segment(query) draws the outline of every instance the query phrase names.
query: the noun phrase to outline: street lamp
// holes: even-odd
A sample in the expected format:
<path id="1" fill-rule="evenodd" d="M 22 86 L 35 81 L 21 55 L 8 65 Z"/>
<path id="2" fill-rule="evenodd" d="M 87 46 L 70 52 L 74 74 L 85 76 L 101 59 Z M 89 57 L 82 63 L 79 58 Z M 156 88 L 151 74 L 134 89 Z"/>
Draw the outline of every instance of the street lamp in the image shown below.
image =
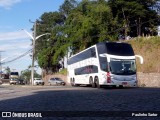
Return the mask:
<path id="1" fill-rule="evenodd" d="M 34 58 L 35 54 L 35 41 L 41 37 L 45 35 L 49 35 L 52 33 L 45 33 L 38 36 L 36 36 L 36 24 L 37 24 L 35 20 L 34 25 L 34 34 L 32 35 L 27 31 L 23 29 L 21 30 L 24 30 L 29 36 L 33 41 L 33 45 L 32 54 L 32 63 L 31 76 L 31 82 L 33 86 L 34 84 L 33 85 L 34 78 L 34 62 L 35 56 Z"/>

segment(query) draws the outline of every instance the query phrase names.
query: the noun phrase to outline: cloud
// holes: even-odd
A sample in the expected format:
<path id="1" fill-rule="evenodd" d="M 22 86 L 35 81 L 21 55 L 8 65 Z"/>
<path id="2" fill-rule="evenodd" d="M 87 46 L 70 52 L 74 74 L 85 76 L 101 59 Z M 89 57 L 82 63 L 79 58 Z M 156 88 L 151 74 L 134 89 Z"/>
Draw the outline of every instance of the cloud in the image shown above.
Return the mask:
<path id="1" fill-rule="evenodd" d="M 0 33 L 0 41 L 12 40 L 23 39 L 30 39 L 30 37 L 23 31 L 16 31 L 14 32 L 10 32 Z"/>
<path id="2" fill-rule="evenodd" d="M 6 32 L 0 33 L 0 51 L 6 51 L 2 54 L 7 57 L 8 56 L 15 56 L 20 55 L 24 53 L 25 53 L 33 47 L 31 45 L 32 43 L 30 39 L 32 39 L 23 31 L 17 31 L 13 32 Z"/>
<path id="3" fill-rule="evenodd" d="M 6 9 L 10 9 L 13 5 L 22 1 L 23 0 L 0 0 L 0 7 L 2 7 Z"/>
<path id="4" fill-rule="evenodd" d="M 13 52 L 15 50 L 27 50 L 32 48 L 31 43 L 31 41 L 27 41 L 23 42 L 23 43 L 19 41 L 20 42 L 14 43 L 13 42 L 11 43 L 1 44 L 0 46 L 0 50 L 5 51 L 12 51 Z"/>

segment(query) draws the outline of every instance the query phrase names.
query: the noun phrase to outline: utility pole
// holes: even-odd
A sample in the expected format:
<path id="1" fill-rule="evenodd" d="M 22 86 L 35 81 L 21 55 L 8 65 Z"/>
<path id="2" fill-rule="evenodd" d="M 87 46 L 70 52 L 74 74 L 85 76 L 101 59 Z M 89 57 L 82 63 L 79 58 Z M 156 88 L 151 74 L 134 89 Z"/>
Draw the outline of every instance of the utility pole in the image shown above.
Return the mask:
<path id="1" fill-rule="evenodd" d="M 31 82 L 33 86 L 34 84 L 34 68 L 35 54 L 35 48 L 36 34 L 36 26 L 37 22 L 35 20 L 34 24 L 34 28 L 33 39 L 33 44 L 32 57 L 32 63 L 31 76 Z"/>
<path id="2" fill-rule="evenodd" d="M 1 52 L 5 52 L 4 51 L 0 51 L 0 80 L 2 77 L 2 63 L 1 56 Z"/>
<path id="3" fill-rule="evenodd" d="M 28 20 L 32 23 L 34 23 L 34 31 L 32 35 L 28 32 L 26 30 L 22 29 L 23 30 L 28 34 L 33 41 L 33 45 L 31 46 L 33 46 L 32 55 L 32 61 L 31 74 L 31 84 L 34 85 L 34 69 L 35 55 L 35 44 L 36 40 L 45 35 L 51 35 L 51 33 L 45 33 L 38 36 L 36 36 L 36 29 L 37 21 L 33 22 L 30 20 Z"/>

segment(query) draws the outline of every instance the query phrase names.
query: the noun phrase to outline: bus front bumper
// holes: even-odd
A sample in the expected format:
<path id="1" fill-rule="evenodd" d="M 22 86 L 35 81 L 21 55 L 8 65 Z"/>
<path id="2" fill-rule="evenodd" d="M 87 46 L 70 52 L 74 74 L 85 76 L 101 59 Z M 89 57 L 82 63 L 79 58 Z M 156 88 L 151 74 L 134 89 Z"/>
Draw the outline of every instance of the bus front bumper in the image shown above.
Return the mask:
<path id="1" fill-rule="evenodd" d="M 131 80 L 133 81 L 111 81 L 111 83 L 107 83 L 107 81 L 106 81 L 102 83 L 99 84 L 101 85 L 114 86 L 118 86 L 131 87 L 137 87 L 137 81 L 133 80 L 135 81 Z"/>

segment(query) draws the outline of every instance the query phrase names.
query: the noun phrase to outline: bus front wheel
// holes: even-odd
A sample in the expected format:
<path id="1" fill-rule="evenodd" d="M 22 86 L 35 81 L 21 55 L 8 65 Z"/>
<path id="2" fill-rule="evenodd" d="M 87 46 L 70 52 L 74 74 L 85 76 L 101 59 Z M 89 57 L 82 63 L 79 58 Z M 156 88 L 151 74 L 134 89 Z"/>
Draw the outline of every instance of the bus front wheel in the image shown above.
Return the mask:
<path id="1" fill-rule="evenodd" d="M 72 86 L 76 87 L 80 85 L 75 83 L 75 79 L 73 78 L 72 82 Z"/>

